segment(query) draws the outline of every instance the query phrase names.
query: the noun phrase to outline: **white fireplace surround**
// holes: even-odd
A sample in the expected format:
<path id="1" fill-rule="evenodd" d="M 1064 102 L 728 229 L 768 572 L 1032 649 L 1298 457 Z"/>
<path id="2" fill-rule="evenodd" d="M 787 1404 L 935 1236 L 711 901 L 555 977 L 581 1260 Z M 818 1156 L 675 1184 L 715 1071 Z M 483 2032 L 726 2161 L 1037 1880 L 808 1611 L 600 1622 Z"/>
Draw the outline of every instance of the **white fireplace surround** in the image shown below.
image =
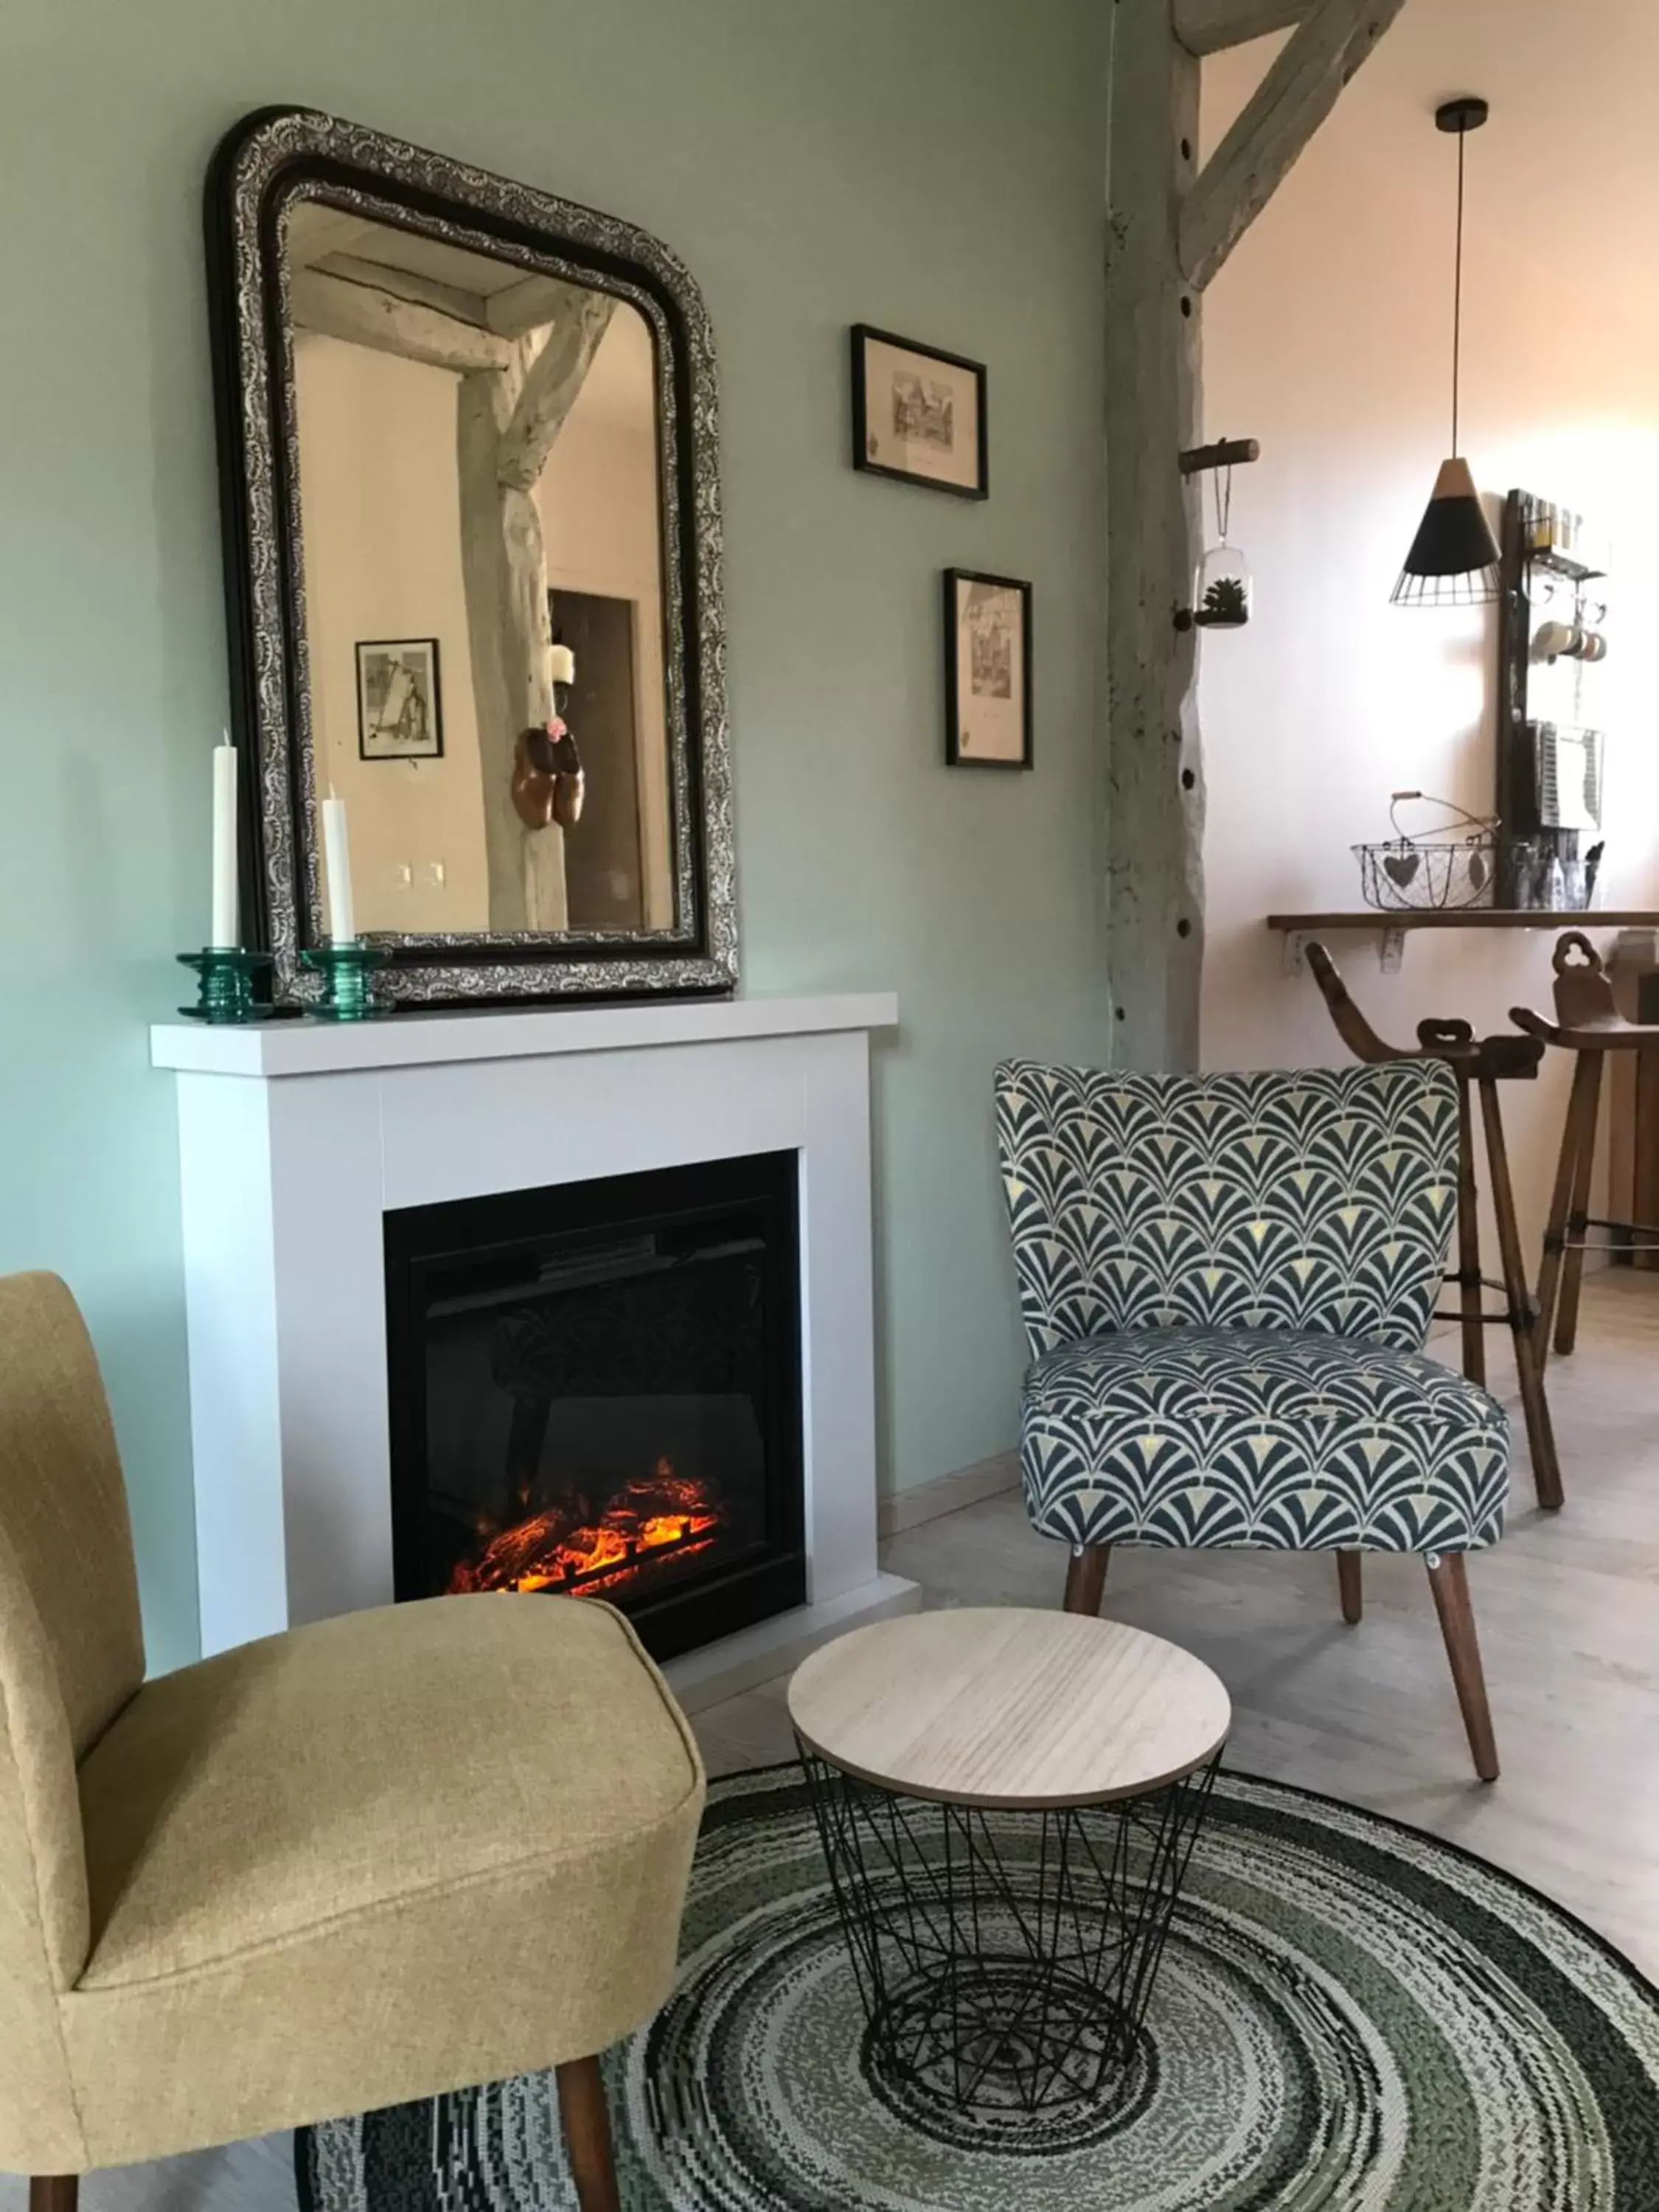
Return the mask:
<path id="1" fill-rule="evenodd" d="M 844 1627 L 916 1604 L 915 1587 L 878 1569 L 868 1036 L 896 1023 L 893 996 L 865 995 L 407 1015 L 349 1025 L 303 1019 L 235 1028 L 169 1023 L 152 1030 L 152 1060 L 177 1073 L 201 1631 L 204 1651 L 393 1597 L 383 1216 L 387 1210 L 747 1154 L 791 1150 L 799 1155 L 808 1604 L 674 1662 L 669 1671 L 687 1702 L 703 1705 L 776 1672 Z"/>

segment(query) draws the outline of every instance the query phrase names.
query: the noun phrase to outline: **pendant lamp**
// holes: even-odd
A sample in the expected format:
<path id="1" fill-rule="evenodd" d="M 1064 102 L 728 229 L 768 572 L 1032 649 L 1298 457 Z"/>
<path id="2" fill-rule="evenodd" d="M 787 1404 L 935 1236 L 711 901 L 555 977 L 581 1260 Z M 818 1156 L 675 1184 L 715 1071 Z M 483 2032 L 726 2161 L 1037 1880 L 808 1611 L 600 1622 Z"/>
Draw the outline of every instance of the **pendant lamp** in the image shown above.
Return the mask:
<path id="1" fill-rule="evenodd" d="M 1391 598 L 1395 605 L 1437 606 L 1481 605 L 1499 597 L 1499 550 L 1480 501 L 1471 472 L 1458 451 L 1465 150 L 1467 136 L 1488 120 L 1488 102 L 1473 95 L 1449 101 L 1437 109 L 1435 120 L 1441 131 L 1456 135 L 1458 142 L 1456 237 L 1453 342 L 1451 457 L 1442 465 L 1425 513 Z"/>

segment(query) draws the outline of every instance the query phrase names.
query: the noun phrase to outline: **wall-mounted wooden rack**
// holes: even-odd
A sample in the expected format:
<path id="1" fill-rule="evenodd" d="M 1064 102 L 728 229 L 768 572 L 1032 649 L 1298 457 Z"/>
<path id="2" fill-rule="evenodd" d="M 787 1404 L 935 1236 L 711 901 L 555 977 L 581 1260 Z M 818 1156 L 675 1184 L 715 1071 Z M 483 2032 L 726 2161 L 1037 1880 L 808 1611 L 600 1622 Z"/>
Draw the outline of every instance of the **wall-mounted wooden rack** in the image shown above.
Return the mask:
<path id="1" fill-rule="evenodd" d="M 1626 928 L 1659 928 L 1659 910 L 1621 909 L 1558 910 L 1468 908 L 1452 910 L 1392 910 L 1368 909 L 1300 914 L 1273 914 L 1266 918 L 1266 927 L 1285 937 L 1285 966 L 1287 973 L 1302 974 L 1307 941 L 1339 932 L 1374 933 L 1377 939 L 1379 966 L 1384 973 L 1398 972 L 1402 963 L 1406 933 L 1422 930 L 1522 930 L 1558 932 L 1575 928 L 1594 931 Z"/>

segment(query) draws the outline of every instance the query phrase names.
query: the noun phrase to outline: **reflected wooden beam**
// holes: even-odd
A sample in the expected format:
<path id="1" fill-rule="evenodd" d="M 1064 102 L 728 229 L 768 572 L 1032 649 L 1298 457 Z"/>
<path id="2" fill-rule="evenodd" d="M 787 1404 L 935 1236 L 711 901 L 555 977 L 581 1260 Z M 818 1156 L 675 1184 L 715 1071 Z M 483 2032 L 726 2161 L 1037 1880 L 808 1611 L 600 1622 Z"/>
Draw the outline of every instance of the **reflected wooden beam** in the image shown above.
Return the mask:
<path id="1" fill-rule="evenodd" d="M 406 301 L 424 305 L 470 326 L 481 329 L 488 327 L 483 297 L 475 293 L 380 262 L 343 252 L 331 252 L 311 263 L 313 269 L 350 283 L 368 286 Z"/>
<path id="2" fill-rule="evenodd" d="M 514 359 L 511 343 L 419 302 L 397 298 L 385 289 L 343 279 L 313 269 L 295 270 L 290 280 L 290 300 L 295 327 L 464 374 L 482 371 L 504 372 Z"/>
<path id="3" fill-rule="evenodd" d="M 508 368 L 468 374 L 459 386 L 458 434 L 462 568 L 480 743 L 491 927 L 555 930 L 568 925 L 562 832 L 556 825 L 531 830 L 519 818 L 510 789 L 520 732 L 545 723 L 553 711 L 547 563 L 536 489 L 553 446 L 580 394 L 614 310 L 615 300 L 582 287 L 546 280 L 538 301 L 555 312 L 551 325 L 538 325 L 513 343 Z"/>
<path id="4" fill-rule="evenodd" d="M 554 321 L 574 293 L 584 289 L 549 276 L 531 275 L 484 298 L 483 314 L 486 325 L 498 335 L 514 339 L 537 326 Z"/>
<path id="5" fill-rule="evenodd" d="M 1180 263 L 1188 282 L 1200 290 L 1209 283 L 1294 165 L 1347 84 L 1406 3 L 1404 0 L 1320 0 L 1280 53 L 1188 192 L 1180 216 Z"/>
<path id="6" fill-rule="evenodd" d="M 1316 0 L 1175 0 L 1172 13 L 1175 35 L 1188 53 L 1201 58 L 1296 25 L 1308 15 Z"/>
<path id="7" fill-rule="evenodd" d="M 597 350 L 608 328 L 616 303 L 613 298 L 583 287 L 562 286 L 565 297 L 556 304 L 552 327 L 530 363 L 497 448 L 497 477 L 501 485 L 529 490 L 538 480 L 555 441 L 582 388 Z"/>

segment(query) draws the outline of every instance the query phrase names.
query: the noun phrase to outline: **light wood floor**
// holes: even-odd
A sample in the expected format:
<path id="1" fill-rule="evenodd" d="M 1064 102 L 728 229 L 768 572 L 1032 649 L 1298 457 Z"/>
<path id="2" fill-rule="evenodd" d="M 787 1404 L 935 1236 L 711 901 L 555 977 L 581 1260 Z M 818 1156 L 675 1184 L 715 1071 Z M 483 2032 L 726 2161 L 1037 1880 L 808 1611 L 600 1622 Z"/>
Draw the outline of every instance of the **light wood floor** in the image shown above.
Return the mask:
<path id="1" fill-rule="evenodd" d="M 1112 1559 L 1105 1611 L 1186 1644 L 1218 1670 L 1235 1699 L 1229 1764 L 1354 1801 L 1451 1838 L 1522 1876 L 1579 1914 L 1659 1979 L 1659 1277 L 1617 1270 L 1588 1283 L 1579 1351 L 1549 1370 L 1568 1506 L 1558 1517 L 1535 1510 L 1519 1415 L 1513 1508 L 1506 1541 L 1469 1567 L 1504 1772 L 1490 1790 L 1474 1780 L 1422 1565 L 1412 1560 L 1366 1561 L 1366 1620 L 1354 1630 L 1341 1623 L 1334 1563 L 1321 1558 L 1124 1553 Z M 891 1540 L 884 1564 L 922 1583 L 930 1604 L 1058 1604 L 1066 1554 L 1031 1534 L 1012 1494 L 992 1498 Z M 82 2193 L 87 2212 L 287 2212 L 294 2201 L 289 2137 L 92 2177 Z M 697 1724 L 711 1771 L 718 1773 L 793 1754 L 781 1680 L 713 1709 Z M 1512 1370 L 1492 1331 L 1493 1388 L 1512 1401 Z M 0 2212 L 22 2212 L 21 2183 L 0 2178 Z M 1455 1364 L 1456 1338 L 1443 1332 L 1432 1348 Z"/>

